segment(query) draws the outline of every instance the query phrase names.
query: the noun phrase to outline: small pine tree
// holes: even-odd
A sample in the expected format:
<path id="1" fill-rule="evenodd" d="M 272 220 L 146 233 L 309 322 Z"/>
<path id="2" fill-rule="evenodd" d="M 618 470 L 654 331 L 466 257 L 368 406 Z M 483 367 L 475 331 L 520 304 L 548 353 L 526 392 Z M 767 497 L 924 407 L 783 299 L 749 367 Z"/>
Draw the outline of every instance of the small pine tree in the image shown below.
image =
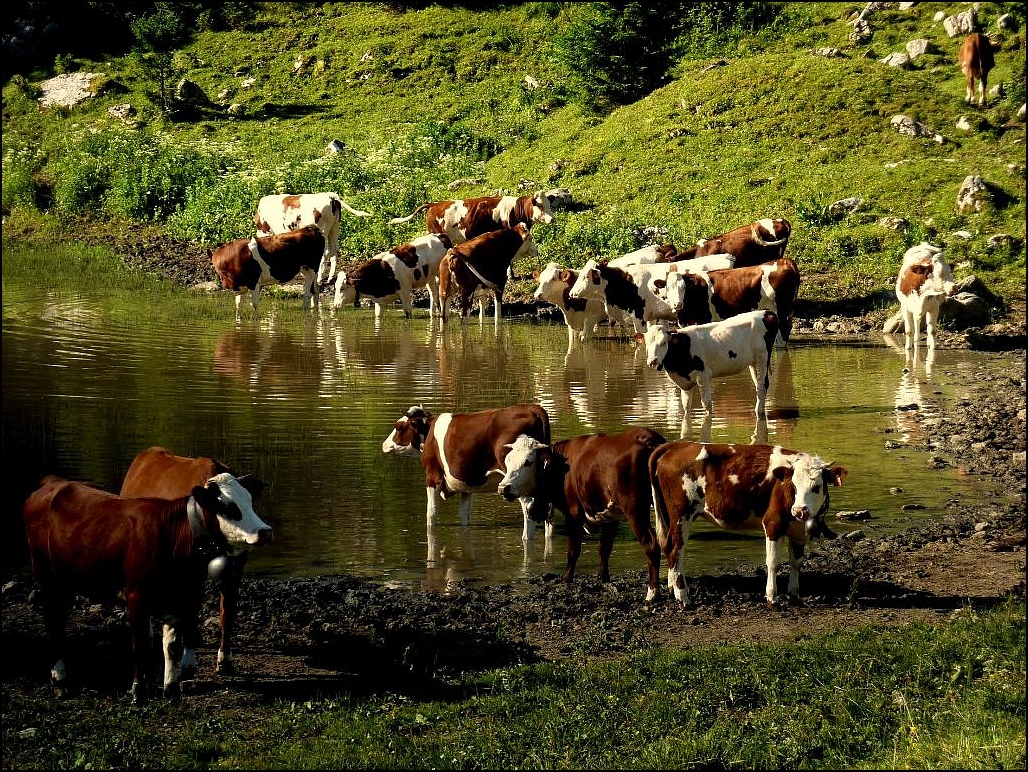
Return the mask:
<path id="1" fill-rule="evenodd" d="M 130 28 L 135 38 L 135 42 L 132 51 L 138 62 L 145 77 L 156 86 L 156 93 L 147 94 L 159 107 L 165 113 L 169 112 L 172 104 L 171 83 L 174 76 L 173 59 L 173 51 L 183 41 L 185 25 L 174 3 L 157 3 L 155 13 L 134 17 L 130 23 Z"/>

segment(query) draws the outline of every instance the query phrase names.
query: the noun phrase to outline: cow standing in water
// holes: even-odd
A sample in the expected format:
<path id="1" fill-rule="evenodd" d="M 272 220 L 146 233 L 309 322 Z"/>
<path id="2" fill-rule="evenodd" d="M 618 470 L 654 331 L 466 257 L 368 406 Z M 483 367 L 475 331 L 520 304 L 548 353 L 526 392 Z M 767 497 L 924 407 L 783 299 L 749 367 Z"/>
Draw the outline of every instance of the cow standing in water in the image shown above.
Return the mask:
<path id="1" fill-rule="evenodd" d="M 253 512 L 250 493 L 229 473 L 219 473 L 203 484 L 193 487 L 189 495 L 172 500 L 121 497 L 90 484 L 47 475 L 27 499 L 22 511 L 32 572 L 38 585 L 45 625 L 52 653 L 51 679 L 57 697 L 66 693 L 66 625 L 77 594 L 101 602 L 124 598 L 131 630 L 134 667 L 131 695 L 134 704 L 148 701 L 147 659 L 153 618 L 163 621 L 164 695 L 173 699 L 181 694 L 182 631 L 197 627 L 209 562 L 233 549 L 245 549 L 269 542 L 273 530 Z"/>
<path id="2" fill-rule="evenodd" d="M 189 495 L 193 488 L 222 473 L 235 474 L 233 470 L 218 460 L 207 457 L 192 458 L 174 455 L 169 450 L 154 446 L 140 452 L 134 459 L 125 476 L 120 493 L 122 497 L 138 498 L 149 497 L 173 500 Z M 235 673 L 231 643 L 237 618 L 239 594 L 243 571 L 248 555 L 248 549 L 230 547 L 225 555 L 217 557 L 208 564 L 208 575 L 218 588 L 220 596 L 219 617 L 221 632 L 217 661 L 217 674 L 230 675 Z M 183 630 L 184 652 L 182 662 L 182 681 L 192 680 L 197 669 L 195 651 L 199 643 L 199 628 Z M 265 484 L 251 474 L 235 477 L 253 498 L 258 496 Z"/>

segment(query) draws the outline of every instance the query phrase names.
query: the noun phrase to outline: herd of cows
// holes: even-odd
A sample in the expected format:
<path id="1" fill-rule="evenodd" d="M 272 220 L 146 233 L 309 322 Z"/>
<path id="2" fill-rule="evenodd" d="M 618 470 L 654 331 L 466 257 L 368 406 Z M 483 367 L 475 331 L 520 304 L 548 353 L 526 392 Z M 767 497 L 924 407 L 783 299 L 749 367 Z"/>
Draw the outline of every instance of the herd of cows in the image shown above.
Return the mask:
<path id="1" fill-rule="evenodd" d="M 616 260 L 587 262 L 580 271 L 551 264 L 536 273 L 536 297 L 562 309 L 571 345 L 588 341 L 601 321 L 632 325 L 634 340 L 645 347 L 647 365 L 662 370 L 679 388 L 687 416 L 697 389 L 707 417 L 711 416 L 713 379 L 749 370 L 755 386 L 758 429 L 750 445 L 669 440 L 647 427 L 552 441 L 549 416 L 539 404 L 505 406 L 469 413 L 433 413 L 417 405 L 399 417 L 381 451 L 421 460 L 428 497 L 426 520 L 431 535 L 440 501 L 458 495 L 460 523 L 469 523 L 472 494 L 490 491 L 522 505 L 526 545 L 539 523 L 552 538 L 554 511 L 564 513 L 568 539 L 565 581 L 572 581 L 585 533 L 599 532 L 600 580 L 609 581 L 608 561 L 620 521 L 627 521 L 645 554 L 648 571 L 646 602 L 657 599 L 661 552 L 668 562 L 667 587 L 679 604 L 691 602 L 682 564 L 691 523 L 700 516 L 728 530 L 764 530 L 767 573 L 765 600 L 776 604 L 779 543 L 789 543 L 788 593 L 797 595 L 805 542 L 816 536 L 835 537 L 825 522 L 832 486 L 840 486 L 849 472 L 812 454 L 767 445 L 765 405 L 774 346 L 788 344 L 800 277 L 795 261 L 783 255 L 792 229 L 787 219 L 758 220 L 681 251 L 669 244 L 646 247 Z M 65 629 L 77 594 L 105 601 L 120 594 L 127 604 L 135 664 L 132 701 L 146 701 L 150 679 L 145 670 L 153 619 L 163 623 L 164 695 L 174 697 L 195 673 L 200 614 L 207 579 L 213 580 L 221 594 L 218 671 L 233 671 L 232 642 L 242 573 L 248 550 L 272 542 L 272 529 L 252 508 L 262 483 L 211 458 L 179 456 L 157 446 L 141 452 L 131 464 L 119 495 L 89 484 L 47 475 L 22 508 L 29 552 L 52 654 L 51 682 L 57 695 L 66 692 Z M 457 298 L 464 318 L 479 292 L 491 294 L 499 323 L 502 293 L 515 256 L 536 254 L 531 225 L 554 221 L 547 193 L 426 203 L 400 223 L 425 210 L 428 234 L 375 256 L 352 271 L 337 271 L 339 219 L 343 210 L 365 217 L 332 193 L 264 197 L 253 220 L 260 236 L 228 242 L 209 253 L 224 287 L 236 292 L 236 310 L 248 295 L 256 313 L 261 286 L 303 277 L 303 306 L 317 305 L 320 282 L 335 280 L 335 306 L 370 298 L 380 316 L 385 304 L 399 301 L 410 317 L 413 289 L 427 288 L 431 314 L 446 319 L 448 303 Z M 929 347 L 934 347 L 934 322 L 942 299 L 954 286 L 940 248 L 924 242 L 907 251 L 895 288 L 905 315 L 906 347 L 916 346 L 924 318 Z"/>

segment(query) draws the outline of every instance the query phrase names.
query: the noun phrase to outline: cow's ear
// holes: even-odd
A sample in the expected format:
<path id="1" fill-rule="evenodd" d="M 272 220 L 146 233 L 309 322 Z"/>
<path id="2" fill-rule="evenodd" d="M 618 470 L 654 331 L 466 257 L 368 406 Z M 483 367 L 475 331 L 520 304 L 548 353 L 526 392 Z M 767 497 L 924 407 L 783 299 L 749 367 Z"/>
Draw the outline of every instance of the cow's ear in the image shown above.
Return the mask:
<path id="1" fill-rule="evenodd" d="M 242 486 L 254 497 L 258 496 L 263 491 L 265 484 L 263 481 L 251 474 L 240 476 L 236 478 Z"/>
<path id="2" fill-rule="evenodd" d="M 653 285 L 659 290 L 666 288 L 667 284 L 666 279 L 657 279 L 653 281 Z"/>
<path id="3" fill-rule="evenodd" d="M 834 466 L 824 470 L 826 478 L 826 482 L 834 485 L 837 487 L 841 487 L 844 479 L 848 476 L 848 471 L 846 468 L 839 466 Z"/>
<path id="4" fill-rule="evenodd" d="M 215 483 L 209 482 L 204 486 L 195 486 L 192 490 L 192 496 L 203 509 L 207 510 L 215 508 L 219 500 L 220 493 L 220 489 Z"/>
<path id="5" fill-rule="evenodd" d="M 213 254 L 212 250 L 208 248 L 206 252 L 208 259 L 213 259 Z"/>
<path id="6" fill-rule="evenodd" d="M 538 269 L 534 270 L 533 270 L 532 274 L 531 274 L 534 281 L 538 282 L 540 277 L 540 272 Z"/>
<path id="7" fill-rule="evenodd" d="M 775 478 L 780 481 L 787 481 L 792 479 L 793 475 L 793 470 L 791 466 L 780 466 L 773 469 L 772 473 Z"/>
<path id="8" fill-rule="evenodd" d="M 642 344 L 645 342 L 645 338 L 644 334 L 640 333 L 634 333 L 633 338 L 636 343 Z"/>

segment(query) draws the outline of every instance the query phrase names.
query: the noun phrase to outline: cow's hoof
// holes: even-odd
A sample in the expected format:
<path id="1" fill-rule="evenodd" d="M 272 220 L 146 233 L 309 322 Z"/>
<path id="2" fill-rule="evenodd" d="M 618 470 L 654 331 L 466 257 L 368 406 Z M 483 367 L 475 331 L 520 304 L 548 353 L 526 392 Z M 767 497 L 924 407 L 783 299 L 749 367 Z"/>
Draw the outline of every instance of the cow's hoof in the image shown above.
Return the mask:
<path id="1" fill-rule="evenodd" d="M 232 676 L 236 675 L 236 670 L 231 660 L 225 660 L 218 663 L 216 673 L 220 676 Z"/>
<path id="2" fill-rule="evenodd" d="M 180 681 L 184 683 L 190 683 L 196 680 L 196 666 L 185 666 L 181 668 Z"/>
<path id="3" fill-rule="evenodd" d="M 67 683 L 64 681 L 52 681 L 52 691 L 55 699 L 60 700 L 67 698 L 70 693 Z"/>
<path id="4" fill-rule="evenodd" d="M 164 685 L 164 699 L 171 701 L 177 701 L 181 699 L 182 695 L 182 687 L 180 682 L 172 682 L 174 683 Z"/>

